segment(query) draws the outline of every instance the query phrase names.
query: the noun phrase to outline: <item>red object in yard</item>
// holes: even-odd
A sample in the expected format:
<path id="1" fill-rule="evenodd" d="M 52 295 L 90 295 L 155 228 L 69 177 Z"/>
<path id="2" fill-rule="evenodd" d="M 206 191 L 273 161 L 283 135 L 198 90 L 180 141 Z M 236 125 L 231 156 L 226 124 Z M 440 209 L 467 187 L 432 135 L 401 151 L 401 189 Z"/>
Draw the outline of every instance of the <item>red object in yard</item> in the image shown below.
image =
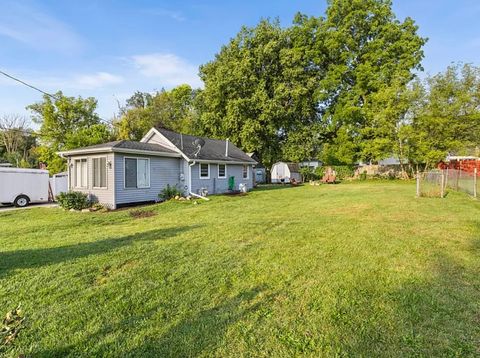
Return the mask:
<path id="1" fill-rule="evenodd" d="M 334 184 L 336 181 L 336 172 L 330 167 L 328 167 L 322 179 L 322 182 L 327 184 L 330 183 Z"/>
<path id="2" fill-rule="evenodd" d="M 448 169 L 451 170 L 460 170 L 469 173 L 473 174 L 476 167 L 477 173 L 480 177 L 480 158 L 476 157 L 451 157 L 444 161 L 440 162 L 437 167 L 442 170 Z"/>

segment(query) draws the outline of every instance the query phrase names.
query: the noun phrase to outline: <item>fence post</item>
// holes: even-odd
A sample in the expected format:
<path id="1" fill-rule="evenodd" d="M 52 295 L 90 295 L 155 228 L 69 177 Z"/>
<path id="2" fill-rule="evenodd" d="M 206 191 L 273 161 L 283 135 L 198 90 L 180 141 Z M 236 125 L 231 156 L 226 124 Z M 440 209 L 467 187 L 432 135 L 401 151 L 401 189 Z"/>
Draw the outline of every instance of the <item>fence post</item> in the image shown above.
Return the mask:
<path id="1" fill-rule="evenodd" d="M 419 197 L 420 197 L 420 177 L 419 172 L 417 169 L 416 176 L 416 196 Z"/>
<path id="2" fill-rule="evenodd" d="M 457 170 L 456 183 L 455 190 L 457 191 L 459 190 L 459 186 L 460 172 L 461 174 L 460 168 Z"/>
<path id="3" fill-rule="evenodd" d="M 446 170 L 445 183 L 445 188 L 447 188 L 448 184 L 449 173 L 449 169 L 447 166 Z"/>
<path id="4" fill-rule="evenodd" d="M 442 170 L 441 173 L 441 188 L 440 197 L 443 198 L 444 196 L 444 190 L 445 176 L 444 172 L 446 171 Z"/>
<path id="5" fill-rule="evenodd" d="M 474 186 L 473 190 L 473 194 L 474 198 L 477 198 L 477 180 L 478 170 L 475 166 L 474 171 L 474 175 L 473 186 Z"/>

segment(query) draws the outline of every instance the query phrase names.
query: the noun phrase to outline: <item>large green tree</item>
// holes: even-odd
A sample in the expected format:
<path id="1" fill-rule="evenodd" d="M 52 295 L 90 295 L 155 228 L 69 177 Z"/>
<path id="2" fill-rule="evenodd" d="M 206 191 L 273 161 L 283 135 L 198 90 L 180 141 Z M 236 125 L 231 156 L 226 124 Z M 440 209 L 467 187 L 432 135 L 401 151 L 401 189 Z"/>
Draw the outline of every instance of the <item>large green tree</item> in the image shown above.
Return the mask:
<path id="1" fill-rule="evenodd" d="M 301 149 L 306 156 L 312 151 L 313 143 L 311 132 L 315 130 L 316 106 L 313 95 L 317 70 L 314 65 L 309 69 L 309 50 L 312 38 L 319 21 L 303 19 L 307 25 L 293 28 L 288 31 L 282 29 L 278 21 L 263 20 L 254 28 L 243 28 L 235 38 L 217 54 L 215 59 L 200 67 L 200 75 L 205 84 L 202 100 L 203 109 L 201 117 L 202 132 L 215 137 L 227 137 L 245 150 L 257 152 L 264 163 L 269 165 L 282 156 L 284 150 L 291 157 L 297 152 L 291 148 Z M 304 142 L 306 137 L 310 139 L 309 143 Z"/>
<path id="2" fill-rule="evenodd" d="M 42 102 L 35 103 L 27 107 L 32 113 L 33 121 L 40 125 L 39 133 L 40 145 L 37 149 L 39 160 L 45 163 L 52 174 L 59 172 L 65 169 L 65 161 L 56 154 L 59 151 L 66 150 L 100 143 L 108 141 L 111 137 L 109 126 L 102 121 L 95 111 L 97 106 L 97 102 L 95 98 L 70 97 L 66 96 L 60 91 L 52 96 L 45 95 Z"/>
<path id="3" fill-rule="evenodd" d="M 337 145 L 340 153 L 343 146 L 353 146 L 357 148 L 350 159 L 344 158 L 344 161 L 352 162 L 357 159 L 370 160 L 377 160 L 391 154 L 392 138 L 402 109 L 395 108 L 401 94 L 412 79 L 416 70 L 421 70 L 420 64 L 423 57 L 422 47 L 426 41 L 417 34 L 418 28 L 410 17 L 400 22 L 393 13 L 391 0 L 331 0 L 329 4 L 324 25 L 326 50 L 328 54 L 328 69 L 325 76 L 319 84 L 319 101 L 322 105 L 326 128 L 332 133 L 347 132 L 348 136 Z"/>
<path id="4" fill-rule="evenodd" d="M 31 167 L 36 165 L 36 158 L 33 154 L 33 150 L 36 144 L 36 138 L 31 129 L 29 120 L 25 117 L 17 114 L 7 114 L 0 117 L 0 161 L 6 161 L 17 167 Z"/>
<path id="5" fill-rule="evenodd" d="M 379 92 L 396 96 L 414 76 L 414 71 L 421 69 L 420 62 L 423 56 L 422 47 L 426 40 L 417 35 L 417 27 L 409 17 L 402 22 L 396 19 L 391 2 L 386 0 L 331 0 L 325 17 L 309 17 L 299 14 L 291 27 L 282 28 L 277 21 L 262 20 L 255 28 L 244 28 L 216 55 L 215 59 L 200 68 L 200 74 L 205 84 L 201 125 L 205 134 L 221 137 L 228 137 L 245 150 L 256 151 L 267 165 L 280 158 L 298 160 L 323 152 L 325 157 L 334 162 L 352 163 L 357 159 L 378 159 L 391 151 L 391 134 L 398 120 L 396 116 L 386 113 L 380 122 L 375 110 L 381 107 L 376 102 L 390 100 L 378 97 Z"/>
<path id="6" fill-rule="evenodd" d="M 433 166 L 449 154 L 466 155 L 474 155 L 480 145 L 480 68 L 468 64 L 462 65 L 451 65 L 443 72 L 412 83 L 407 93 L 409 100 L 405 120 L 400 128 L 400 139 L 399 143 L 403 143 L 402 148 L 404 157 L 414 164 L 420 164 L 427 167 Z"/>

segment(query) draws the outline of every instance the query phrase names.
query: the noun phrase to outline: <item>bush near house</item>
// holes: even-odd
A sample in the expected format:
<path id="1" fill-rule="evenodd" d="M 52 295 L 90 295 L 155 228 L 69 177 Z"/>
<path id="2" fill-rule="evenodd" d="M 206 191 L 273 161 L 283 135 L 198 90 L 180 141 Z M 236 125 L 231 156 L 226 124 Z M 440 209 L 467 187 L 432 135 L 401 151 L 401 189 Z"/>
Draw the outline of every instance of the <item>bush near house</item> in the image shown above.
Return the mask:
<path id="1" fill-rule="evenodd" d="M 56 197 L 56 200 L 62 208 L 68 210 L 72 209 L 76 210 L 80 210 L 85 209 L 90 207 L 92 203 L 89 200 L 87 194 L 80 192 L 69 191 L 71 192 L 61 193 Z"/>
<path id="2" fill-rule="evenodd" d="M 161 191 L 158 196 L 159 196 L 160 199 L 165 201 L 168 200 L 169 200 L 177 196 L 183 196 L 183 192 L 176 187 L 177 186 L 170 186 L 168 183 L 167 186 L 163 189 Z"/>

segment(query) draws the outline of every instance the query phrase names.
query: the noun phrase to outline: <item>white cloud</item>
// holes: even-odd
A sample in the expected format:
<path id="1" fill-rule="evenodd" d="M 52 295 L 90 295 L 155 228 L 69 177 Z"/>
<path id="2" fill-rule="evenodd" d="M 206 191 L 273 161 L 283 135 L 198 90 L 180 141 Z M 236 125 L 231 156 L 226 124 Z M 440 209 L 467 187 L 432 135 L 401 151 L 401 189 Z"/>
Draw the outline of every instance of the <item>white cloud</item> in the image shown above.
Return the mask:
<path id="1" fill-rule="evenodd" d="M 120 76 L 115 75 L 105 72 L 98 72 L 94 74 L 80 75 L 74 77 L 73 84 L 79 88 L 90 89 L 99 88 L 108 86 L 122 83 L 125 80 Z"/>
<path id="2" fill-rule="evenodd" d="M 134 64 L 141 74 L 148 77 L 154 77 L 160 81 L 160 85 L 173 86 L 186 83 L 194 87 L 202 86 L 202 82 L 198 76 L 198 67 L 189 63 L 183 59 L 174 54 L 168 53 L 153 53 L 155 54 L 138 55 L 132 57 Z"/>
<path id="3" fill-rule="evenodd" d="M 4 36 L 40 50 L 45 50 L 66 53 L 78 53 L 83 47 L 83 42 L 80 37 L 76 34 L 64 23 L 52 17 L 36 8 L 15 2 L 7 2 L 2 4 L 2 10 L 0 13 L 0 37 Z"/>

